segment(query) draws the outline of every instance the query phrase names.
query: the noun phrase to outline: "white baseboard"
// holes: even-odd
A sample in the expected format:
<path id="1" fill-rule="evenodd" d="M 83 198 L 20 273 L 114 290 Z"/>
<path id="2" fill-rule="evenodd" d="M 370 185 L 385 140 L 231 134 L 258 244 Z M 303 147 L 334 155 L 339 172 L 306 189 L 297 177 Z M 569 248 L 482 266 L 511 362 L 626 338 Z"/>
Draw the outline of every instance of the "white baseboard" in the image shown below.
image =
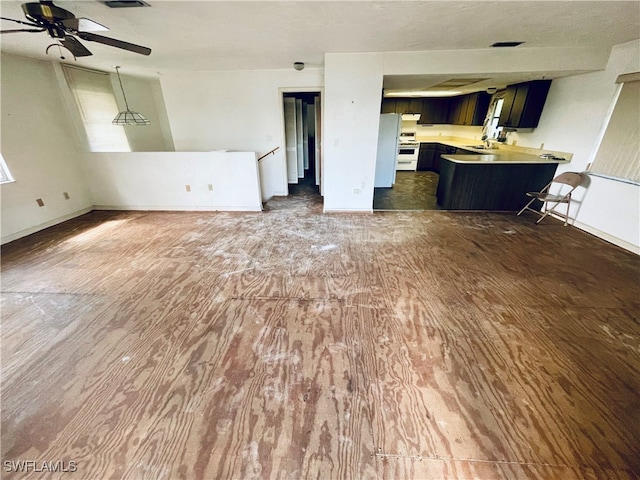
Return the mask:
<path id="1" fill-rule="evenodd" d="M 248 206 L 244 207 L 236 206 L 217 206 L 213 207 L 205 206 L 200 207 L 196 206 L 154 205 L 95 205 L 92 209 L 97 210 L 135 211 L 177 211 L 184 212 L 207 211 L 242 211 L 253 212 L 262 211 L 262 204 L 255 206 Z"/>
<path id="2" fill-rule="evenodd" d="M 640 246 L 631 243 L 613 236 L 607 233 L 590 226 L 577 221 L 576 221 L 572 223 L 572 225 L 582 230 L 606 241 L 638 255 L 640 255 Z"/>
<path id="3" fill-rule="evenodd" d="M 370 209 L 323 209 L 323 213 L 373 213 L 373 208 L 368 208 Z"/>
<path id="4" fill-rule="evenodd" d="M 2 245 L 45 229 L 93 211 L 93 207 L 88 207 L 53 219 L 38 225 L 1 237 L 0 243 Z"/>

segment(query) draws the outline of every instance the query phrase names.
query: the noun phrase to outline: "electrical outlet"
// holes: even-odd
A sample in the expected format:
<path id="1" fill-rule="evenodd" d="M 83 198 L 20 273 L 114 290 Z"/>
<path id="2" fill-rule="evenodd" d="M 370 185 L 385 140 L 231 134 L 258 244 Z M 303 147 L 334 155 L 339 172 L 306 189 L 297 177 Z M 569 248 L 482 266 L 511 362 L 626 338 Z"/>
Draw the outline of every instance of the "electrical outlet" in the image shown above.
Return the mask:
<path id="1" fill-rule="evenodd" d="M 63 195 L 66 200 L 69 200 L 70 198 L 70 194 L 69 196 L 68 192 L 63 192 Z"/>
<path id="2" fill-rule="evenodd" d="M 544 143 L 541 143 L 540 148 L 540 150 L 543 150 L 544 148 Z"/>
<path id="3" fill-rule="evenodd" d="M 44 203 L 42 199 L 36 199 L 36 203 L 37 201 L 38 206 L 43 207 L 44 205 Z"/>
<path id="4" fill-rule="evenodd" d="M 190 192 L 191 190 L 191 186 L 187 184 L 185 187 L 187 192 Z"/>
<path id="5" fill-rule="evenodd" d="M 356 194 L 360 194 L 361 192 L 361 190 L 357 188 L 355 189 L 353 189 L 353 193 Z"/>
<path id="6" fill-rule="evenodd" d="M 213 191 L 213 186 L 212 184 L 208 184 L 208 189 L 209 191 Z"/>

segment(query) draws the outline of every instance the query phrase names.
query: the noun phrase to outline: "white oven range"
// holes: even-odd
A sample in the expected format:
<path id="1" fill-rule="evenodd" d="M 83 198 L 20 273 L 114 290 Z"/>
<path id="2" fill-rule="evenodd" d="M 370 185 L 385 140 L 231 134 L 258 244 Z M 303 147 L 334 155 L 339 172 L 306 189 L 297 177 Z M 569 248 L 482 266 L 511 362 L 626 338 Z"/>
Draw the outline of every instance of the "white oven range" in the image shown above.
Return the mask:
<path id="1" fill-rule="evenodd" d="M 419 144 L 416 140 L 416 132 L 401 132 L 398 148 L 397 163 L 396 170 L 416 171 L 419 152 Z"/>

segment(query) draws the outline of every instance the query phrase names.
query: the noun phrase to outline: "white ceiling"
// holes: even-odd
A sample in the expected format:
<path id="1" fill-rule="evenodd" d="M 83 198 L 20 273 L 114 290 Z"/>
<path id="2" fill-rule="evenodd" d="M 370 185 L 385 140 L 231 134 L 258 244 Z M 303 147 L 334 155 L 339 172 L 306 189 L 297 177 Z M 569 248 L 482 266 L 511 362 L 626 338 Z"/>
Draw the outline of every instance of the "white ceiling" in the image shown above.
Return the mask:
<path id="1" fill-rule="evenodd" d="M 322 67 L 325 53 L 482 49 L 498 41 L 525 41 L 519 49 L 535 47 L 610 46 L 640 38 L 640 1 L 410 1 L 234 1 L 146 0 L 151 6 L 147 8 L 110 9 L 98 0 L 57 0 L 55 4 L 74 13 L 76 17 L 86 17 L 111 28 L 106 36 L 150 47 L 153 51 L 148 57 L 91 42 L 83 42 L 95 55 L 77 60 L 77 64 L 107 70 L 121 64 L 123 73 L 154 76 L 160 71 L 175 70 L 289 69 L 294 61 L 304 61 L 308 68 Z M 5 34 L 0 36 L 1 51 L 31 57 L 57 60 L 57 48 L 52 48 L 47 56 L 44 51 L 53 41 L 44 32 Z M 447 79 L 442 77 L 385 78 L 385 86 L 421 88 Z M 20 1 L 0 0 L 1 16 L 24 20 Z M 2 28 L 21 28 L 16 23 L 2 21 Z M 510 78 L 495 76 L 494 82 L 508 82 Z M 527 79 L 525 73 L 515 80 Z"/>

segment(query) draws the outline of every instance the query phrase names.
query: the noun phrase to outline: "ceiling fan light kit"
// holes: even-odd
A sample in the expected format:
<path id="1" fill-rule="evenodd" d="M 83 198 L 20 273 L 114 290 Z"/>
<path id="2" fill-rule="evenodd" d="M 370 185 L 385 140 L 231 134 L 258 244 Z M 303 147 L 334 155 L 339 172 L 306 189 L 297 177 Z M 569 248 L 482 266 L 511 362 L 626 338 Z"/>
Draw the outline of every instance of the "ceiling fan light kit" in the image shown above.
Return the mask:
<path id="1" fill-rule="evenodd" d="M 141 114 L 130 110 L 126 97 L 119 72 L 120 66 L 115 67 L 125 104 L 126 110 L 119 112 L 112 122 L 113 125 L 124 126 L 139 126 L 148 125 L 152 123 Z"/>
<path id="2" fill-rule="evenodd" d="M 92 32 L 109 30 L 105 26 L 86 18 L 79 18 L 69 11 L 55 5 L 49 0 L 42 0 L 38 2 L 31 2 L 22 4 L 22 9 L 28 22 L 5 17 L 0 17 L 5 20 L 32 27 L 28 29 L 24 28 L 16 29 L 1 30 L 0 33 L 39 32 L 47 32 L 50 37 L 58 41 L 61 45 L 72 53 L 74 57 L 83 57 L 93 55 L 76 37 L 86 41 L 99 43 L 148 56 L 151 52 L 150 48 L 99 35 Z"/>
<path id="3" fill-rule="evenodd" d="M 121 112 L 116 116 L 112 122 L 113 125 L 126 126 L 136 126 L 149 125 L 150 121 L 143 116 L 142 114 L 128 110 Z"/>

